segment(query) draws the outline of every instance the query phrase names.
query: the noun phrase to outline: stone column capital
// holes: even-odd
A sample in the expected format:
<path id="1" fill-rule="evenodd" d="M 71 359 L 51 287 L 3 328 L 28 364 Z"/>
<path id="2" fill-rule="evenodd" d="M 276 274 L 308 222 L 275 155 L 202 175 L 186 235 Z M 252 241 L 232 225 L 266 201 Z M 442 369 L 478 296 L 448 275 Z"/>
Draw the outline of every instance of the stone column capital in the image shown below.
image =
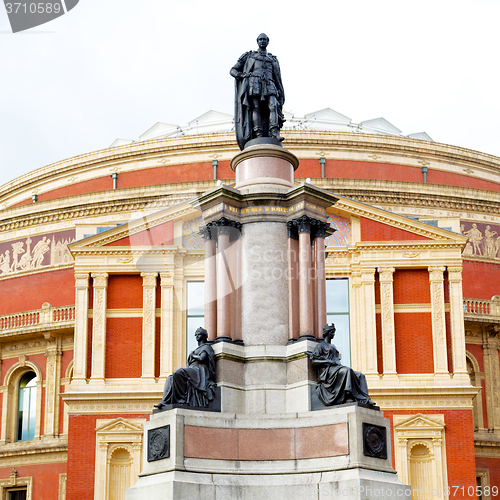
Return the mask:
<path id="1" fill-rule="evenodd" d="M 203 238 L 205 242 L 212 241 L 216 240 L 216 230 L 214 230 L 210 225 L 201 226 L 198 234 Z"/>
<path id="2" fill-rule="evenodd" d="M 380 282 L 393 282 L 393 276 L 395 271 L 395 267 L 379 267 L 378 270 Z"/>
<path id="3" fill-rule="evenodd" d="M 88 289 L 89 285 L 89 277 L 90 277 L 89 273 L 75 273 L 75 286 L 76 288 L 81 290 Z"/>
<path id="4" fill-rule="evenodd" d="M 374 283 L 375 281 L 375 275 L 376 269 L 374 268 L 363 268 L 365 269 L 361 269 L 361 278 L 363 283 Z"/>
<path id="5" fill-rule="evenodd" d="M 444 266 L 429 266 L 428 268 L 430 281 L 443 281 L 443 274 L 446 269 Z"/>
<path id="6" fill-rule="evenodd" d="M 233 239 L 237 239 L 240 235 L 242 224 L 238 222 L 231 220 L 225 217 L 221 217 L 220 219 L 211 223 L 212 227 L 217 229 L 217 235 L 229 235 Z"/>
<path id="7" fill-rule="evenodd" d="M 58 347 L 54 346 L 53 346 L 46 348 L 44 355 L 48 358 L 53 358 L 62 355 L 62 349 Z"/>
<path id="8" fill-rule="evenodd" d="M 168 273 L 160 273 L 160 286 L 163 287 L 170 286 L 174 286 L 174 278 L 173 273 L 166 272 Z"/>
<path id="9" fill-rule="evenodd" d="M 316 238 L 325 238 L 326 236 L 326 231 L 330 228 L 330 224 L 326 222 L 322 222 L 316 219 L 313 225 L 313 231 L 312 235 L 313 239 Z"/>
<path id="10" fill-rule="evenodd" d="M 93 279 L 93 285 L 94 287 L 107 288 L 108 284 L 108 278 L 109 274 L 105 272 L 98 272 L 96 273 L 91 273 L 91 275 Z"/>
<path id="11" fill-rule="evenodd" d="M 462 270 L 463 270 L 462 266 L 448 266 L 448 278 L 449 282 L 453 282 L 457 283 L 462 282 Z"/>
<path id="12" fill-rule="evenodd" d="M 311 233 L 313 229 L 314 224 L 316 220 L 306 215 L 302 215 L 302 216 L 298 218 L 293 220 L 293 221 L 297 228 L 297 230 L 299 234 L 304 233 Z"/>
<path id="13" fill-rule="evenodd" d="M 143 279 L 143 287 L 156 287 L 158 273 L 155 272 L 153 273 L 144 272 L 140 274 Z"/>
<path id="14" fill-rule="evenodd" d="M 297 240 L 299 239 L 298 234 L 297 227 L 294 221 L 289 221 L 288 220 L 287 225 L 288 238 L 293 238 L 291 239 Z"/>

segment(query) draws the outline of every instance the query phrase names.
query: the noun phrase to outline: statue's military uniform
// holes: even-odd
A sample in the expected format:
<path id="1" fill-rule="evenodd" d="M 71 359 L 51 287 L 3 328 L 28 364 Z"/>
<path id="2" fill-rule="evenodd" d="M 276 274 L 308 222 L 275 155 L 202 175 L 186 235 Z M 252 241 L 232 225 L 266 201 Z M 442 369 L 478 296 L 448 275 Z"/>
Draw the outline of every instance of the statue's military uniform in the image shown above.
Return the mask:
<path id="1" fill-rule="evenodd" d="M 252 52 L 248 59 L 250 60 L 249 69 L 252 73 L 249 77 L 249 95 L 252 97 L 257 97 L 264 98 L 268 96 L 274 96 L 278 97 L 278 92 L 275 85 L 273 75 L 273 66 L 275 63 L 273 56 L 269 54 L 262 54 L 258 52 Z"/>
<path id="2" fill-rule="evenodd" d="M 267 134 L 271 137 L 280 138 L 279 130 L 282 126 L 284 119 L 282 112 L 282 106 L 285 99 L 278 59 L 266 51 L 250 51 L 243 54 L 229 72 L 236 80 L 235 124 L 237 139 L 242 150 L 245 143 L 253 137 L 260 137 Z"/>

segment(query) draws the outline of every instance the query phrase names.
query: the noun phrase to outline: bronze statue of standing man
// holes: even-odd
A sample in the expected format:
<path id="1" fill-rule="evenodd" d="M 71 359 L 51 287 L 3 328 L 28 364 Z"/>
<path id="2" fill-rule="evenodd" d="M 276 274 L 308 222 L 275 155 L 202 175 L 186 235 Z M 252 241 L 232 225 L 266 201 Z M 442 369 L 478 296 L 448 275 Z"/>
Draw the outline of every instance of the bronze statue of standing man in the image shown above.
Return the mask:
<path id="1" fill-rule="evenodd" d="M 285 121 L 282 109 L 285 99 L 279 64 L 277 58 L 266 51 L 269 40 L 266 34 L 262 33 L 257 37 L 258 50 L 244 53 L 229 72 L 236 79 L 235 100 L 235 131 L 238 144 L 242 151 L 246 144 L 253 139 L 270 138 L 275 140 L 270 142 L 281 142 L 280 129 Z"/>

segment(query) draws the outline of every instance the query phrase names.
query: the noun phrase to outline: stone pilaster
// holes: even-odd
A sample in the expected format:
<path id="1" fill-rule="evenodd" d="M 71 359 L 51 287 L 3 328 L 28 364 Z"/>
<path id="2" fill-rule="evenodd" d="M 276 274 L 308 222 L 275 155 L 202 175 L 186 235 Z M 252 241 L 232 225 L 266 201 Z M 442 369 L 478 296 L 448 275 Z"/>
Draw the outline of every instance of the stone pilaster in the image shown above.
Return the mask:
<path id="1" fill-rule="evenodd" d="M 164 378 L 173 373 L 173 334 L 175 326 L 174 321 L 174 279 L 172 273 L 160 273 L 161 300 L 160 353 L 160 378 Z"/>
<path id="2" fill-rule="evenodd" d="M 376 321 L 375 300 L 375 268 L 361 269 L 362 292 L 363 296 L 364 328 L 364 335 L 366 344 L 365 351 L 365 375 L 378 374 L 377 359 Z"/>
<path id="3" fill-rule="evenodd" d="M 450 305 L 450 313 L 451 327 L 453 362 L 453 370 L 454 374 L 462 374 L 468 377 L 466 364 L 465 343 L 465 333 L 463 307 L 462 280 L 462 266 L 448 267 L 448 274 Z"/>
<path id="4" fill-rule="evenodd" d="M 156 293 L 157 273 L 140 273 L 143 280 L 143 311 L 142 334 L 142 378 L 154 379 L 155 373 L 155 340 L 156 312 Z"/>
<path id="5" fill-rule="evenodd" d="M 324 223 L 320 221 L 316 221 L 314 229 L 313 237 L 315 269 L 315 321 L 316 329 L 315 333 L 317 338 L 322 338 L 322 329 L 326 322 L 327 313 L 326 300 L 326 279 L 325 256 L 325 247 L 326 230 L 330 227 L 328 223 Z"/>
<path id="6" fill-rule="evenodd" d="M 74 344 L 74 368 L 73 379 L 75 382 L 79 380 L 85 380 L 87 376 L 86 370 L 87 366 L 88 332 L 88 317 L 89 295 L 89 273 L 76 273 L 75 276 L 75 321 Z"/>
<path id="7" fill-rule="evenodd" d="M 444 284 L 443 286 L 445 268 L 437 266 L 428 268 L 429 272 L 431 304 L 433 347 L 434 359 L 434 370 L 435 374 L 448 374 L 447 348 L 446 341 L 445 307 L 444 296 Z"/>
<path id="8" fill-rule="evenodd" d="M 56 437 L 59 433 L 59 395 L 61 375 L 61 363 L 62 351 L 55 341 L 48 345 L 45 353 L 46 359 L 46 380 L 45 403 L 44 426 L 44 438 L 51 437 Z"/>
<path id="9" fill-rule="evenodd" d="M 351 355 L 353 368 L 364 373 L 366 365 L 365 359 L 366 345 L 364 326 L 364 317 L 362 281 L 362 276 L 360 270 L 352 270 L 350 282 L 351 292 L 349 296 L 351 316 Z"/>
<path id="10" fill-rule="evenodd" d="M 215 340 L 217 333 L 217 289 L 216 260 L 216 228 L 210 226 L 206 226 L 201 229 L 200 233 L 204 239 L 205 257 L 205 302 L 204 317 L 205 327 L 209 335 L 208 339 L 211 341 Z"/>
<path id="11" fill-rule="evenodd" d="M 172 370 L 186 366 L 187 351 L 186 336 L 186 319 L 184 297 L 185 280 L 183 271 L 184 265 L 184 260 L 182 255 L 175 256 L 175 267 L 173 271 L 173 279 L 174 283 L 173 292 L 173 328 L 172 332 L 180 332 L 181 334 L 173 335 L 171 347 L 173 354 L 173 363 Z M 192 336 L 194 332 L 189 332 Z"/>
<path id="12" fill-rule="evenodd" d="M 93 320 L 92 343 L 92 369 L 91 378 L 104 381 L 105 375 L 105 357 L 106 335 L 106 320 L 107 298 L 108 273 L 92 273 L 93 283 Z"/>
<path id="13" fill-rule="evenodd" d="M 378 268 L 380 287 L 381 313 L 382 339 L 383 371 L 384 375 L 396 375 L 396 360 L 395 337 L 394 314 L 393 279 L 395 269 L 391 267 Z"/>
<path id="14" fill-rule="evenodd" d="M 500 430 L 500 403 L 499 399 L 500 389 L 500 363 L 499 354 L 500 344 L 498 326 L 486 328 L 483 334 L 483 347 L 484 371 L 486 376 L 485 383 L 488 425 L 489 431 L 496 431 Z"/>

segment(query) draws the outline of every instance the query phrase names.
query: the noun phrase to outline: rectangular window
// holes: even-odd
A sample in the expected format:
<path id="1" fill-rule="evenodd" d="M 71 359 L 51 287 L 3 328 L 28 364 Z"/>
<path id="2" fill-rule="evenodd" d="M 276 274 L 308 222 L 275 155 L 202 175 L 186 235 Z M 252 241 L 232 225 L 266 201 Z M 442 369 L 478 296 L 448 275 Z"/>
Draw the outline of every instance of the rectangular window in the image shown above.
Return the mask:
<path id="1" fill-rule="evenodd" d="M 25 488 L 21 489 L 15 489 L 17 490 L 9 489 L 8 492 L 8 500 L 26 500 L 27 496 L 27 490 L 28 489 Z"/>
<path id="2" fill-rule="evenodd" d="M 341 279 L 326 279 L 326 286 L 327 320 L 329 324 L 334 323 L 336 327 L 336 331 L 335 336 L 332 342 L 337 348 L 341 354 L 341 361 L 343 365 L 351 366 L 350 333 L 349 308 L 349 281 L 346 277 Z"/>
<path id="3" fill-rule="evenodd" d="M 201 326 L 204 327 L 204 295 L 205 287 L 203 281 L 191 281 L 187 283 L 187 294 L 186 307 L 187 311 L 186 322 L 186 337 L 187 355 L 193 351 L 198 345 L 194 336 L 196 329 Z"/>

